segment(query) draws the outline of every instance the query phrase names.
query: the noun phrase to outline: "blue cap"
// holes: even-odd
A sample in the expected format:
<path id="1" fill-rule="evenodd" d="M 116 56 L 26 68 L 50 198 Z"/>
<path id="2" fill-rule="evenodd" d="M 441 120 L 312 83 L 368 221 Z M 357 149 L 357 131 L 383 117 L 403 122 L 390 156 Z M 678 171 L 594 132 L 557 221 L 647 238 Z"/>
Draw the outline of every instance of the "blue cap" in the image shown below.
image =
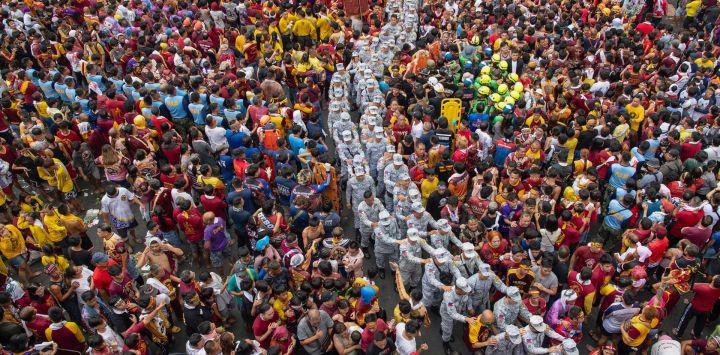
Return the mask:
<path id="1" fill-rule="evenodd" d="M 268 245 L 270 241 L 270 237 L 269 236 L 265 236 L 265 237 L 257 241 L 256 245 L 255 247 L 256 251 L 262 251 Z"/>

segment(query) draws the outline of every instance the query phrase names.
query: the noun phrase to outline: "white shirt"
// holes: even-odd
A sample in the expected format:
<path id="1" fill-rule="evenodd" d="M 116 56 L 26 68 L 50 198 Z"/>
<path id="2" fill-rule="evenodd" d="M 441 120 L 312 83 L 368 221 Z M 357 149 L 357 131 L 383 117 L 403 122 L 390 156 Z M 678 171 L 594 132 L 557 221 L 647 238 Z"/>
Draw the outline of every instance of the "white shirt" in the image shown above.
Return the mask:
<path id="1" fill-rule="evenodd" d="M 125 344 L 123 338 L 116 333 L 114 330 L 107 325 L 104 331 L 98 333 L 103 339 L 108 346 L 112 346 L 114 342 L 116 348 L 118 352 L 122 352 L 122 350 Z"/>
<path id="2" fill-rule="evenodd" d="M 209 126 L 205 126 L 205 130 L 207 137 L 208 135 L 209 142 L 213 150 L 217 151 L 220 147 L 229 145 L 228 144 L 226 136 L 226 131 L 224 128 L 217 126 L 213 128 Z"/>
<path id="3" fill-rule="evenodd" d="M 401 355 L 408 355 L 413 352 L 417 352 L 417 347 L 415 338 L 408 340 L 403 336 L 405 329 L 406 323 L 398 323 L 396 326 L 396 334 L 397 334 L 395 343 L 397 352 Z"/>
<path id="4" fill-rule="evenodd" d="M 130 201 L 135 198 L 135 195 L 124 187 L 118 187 L 118 194 L 114 197 L 110 197 L 105 194 L 101 200 L 101 212 L 108 213 L 115 219 L 126 222 L 134 219 L 134 214 L 130 206 Z"/>

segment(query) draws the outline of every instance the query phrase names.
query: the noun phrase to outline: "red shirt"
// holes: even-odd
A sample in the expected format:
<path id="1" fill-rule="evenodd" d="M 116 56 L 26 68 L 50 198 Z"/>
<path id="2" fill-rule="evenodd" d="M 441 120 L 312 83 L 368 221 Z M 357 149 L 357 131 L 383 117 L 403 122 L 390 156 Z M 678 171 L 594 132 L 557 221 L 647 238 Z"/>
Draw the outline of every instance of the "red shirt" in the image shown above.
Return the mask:
<path id="1" fill-rule="evenodd" d="M 680 153 L 680 158 L 683 162 L 689 158 L 693 157 L 701 150 L 702 146 L 701 142 L 691 142 L 687 143 L 683 143 L 681 146 Z"/>
<path id="2" fill-rule="evenodd" d="M 102 290 L 107 290 L 110 285 L 112 278 L 107 271 L 110 266 L 117 264 L 113 259 L 109 259 L 108 261 L 107 268 L 103 269 L 96 267 L 93 273 L 93 281 L 96 288 Z"/>
<path id="3" fill-rule="evenodd" d="M 687 227 L 693 226 L 697 225 L 704 216 L 703 210 L 693 211 L 684 210 L 679 212 L 675 215 L 675 219 L 676 223 L 672 224 L 672 227 L 669 232 L 670 235 L 677 238 L 681 237 L 682 233 L 682 228 Z"/>
<path id="4" fill-rule="evenodd" d="M 178 213 L 175 217 L 182 231 L 186 234 L 188 241 L 193 242 L 203 240 L 204 227 L 201 215 L 197 208 L 191 208 L 187 211 Z"/>
<path id="5" fill-rule="evenodd" d="M 216 217 L 220 217 L 224 220 L 226 220 L 226 210 L 228 206 L 226 202 L 216 196 L 212 196 L 202 195 L 200 198 L 201 205 L 205 211 L 212 212 L 214 213 Z"/>
<path id="6" fill-rule="evenodd" d="M 600 264 L 596 264 L 593 270 L 591 278 L 591 282 L 597 290 L 610 282 L 613 276 L 614 272 L 614 268 L 611 268 L 611 270 L 608 274 L 604 271 Z"/>
<path id="7" fill-rule="evenodd" d="M 177 144 L 167 146 L 163 145 L 162 144 L 161 148 L 168 161 L 169 164 L 174 166 L 175 165 L 180 164 L 181 160 L 181 145 Z"/>
<path id="8" fill-rule="evenodd" d="M 659 263 L 662 259 L 666 250 L 668 249 L 669 245 L 669 238 L 664 238 L 662 239 L 656 239 L 648 244 L 648 248 L 651 250 L 652 254 L 648 260 L 649 264 Z"/>
<path id="9" fill-rule="evenodd" d="M 602 249 L 597 253 L 592 253 L 589 246 L 580 246 L 575 252 L 575 261 L 573 269 L 575 271 L 580 272 L 583 267 L 587 266 L 593 268 L 600 258 L 604 253 Z"/>
<path id="10" fill-rule="evenodd" d="M 268 320 L 264 320 L 261 316 L 256 317 L 253 323 L 252 330 L 253 328 L 253 333 L 256 339 L 260 337 L 265 334 L 268 330 L 270 324 L 279 320 L 279 315 L 275 311 L 272 318 Z M 267 336 L 263 342 L 258 340 L 263 348 L 269 347 L 272 336 Z"/>
<path id="11" fill-rule="evenodd" d="M 361 340 L 361 347 L 365 352 L 369 346 L 373 341 L 375 332 L 370 331 L 369 329 L 365 328 L 362 333 Z M 378 318 L 376 324 L 376 331 L 384 331 L 388 328 L 386 324 L 383 320 Z"/>
<path id="12" fill-rule="evenodd" d="M 641 23 L 636 26 L 636 29 L 644 35 L 642 36 L 646 36 L 646 35 L 654 30 L 654 26 L 649 22 L 646 21 Z"/>
<path id="13" fill-rule="evenodd" d="M 542 298 L 542 297 L 538 299 L 538 304 L 533 306 L 530 302 L 530 298 L 523 299 L 523 303 L 526 307 L 532 316 L 533 315 L 537 315 L 542 316 L 544 317 L 546 310 L 546 306 L 547 304 L 544 298 Z"/>
<path id="14" fill-rule="evenodd" d="M 720 288 L 713 288 L 710 284 L 704 283 L 698 283 L 693 286 L 693 291 L 696 293 L 691 302 L 694 309 L 699 312 L 710 312 L 713 308 L 716 301 L 720 296 Z"/>

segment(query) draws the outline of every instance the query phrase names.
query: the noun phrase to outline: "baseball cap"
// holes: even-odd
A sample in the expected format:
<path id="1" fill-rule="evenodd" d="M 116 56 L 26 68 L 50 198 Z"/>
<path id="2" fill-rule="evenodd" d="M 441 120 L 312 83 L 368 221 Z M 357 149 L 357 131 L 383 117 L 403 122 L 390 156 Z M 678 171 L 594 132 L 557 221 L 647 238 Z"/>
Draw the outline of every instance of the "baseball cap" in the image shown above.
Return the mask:
<path id="1" fill-rule="evenodd" d="M 104 263 L 102 262 L 107 262 L 109 259 L 108 255 L 102 252 L 96 252 L 92 255 L 92 259 L 91 260 L 93 264 Z"/>
<path id="2" fill-rule="evenodd" d="M 411 206 L 414 212 L 420 213 L 425 211 L 425 209 L 422 205 L 422 203 L 418 202 L 414 202 Z"/>
<path id="3" fill-rule="evenodd" d="M 537 315 L 534 315 L 530 317 L 530 324 L 533 329 L 538 332 L 542 332 L 545 331 L 546 327 L 542 317 Z"/>
<path id="4" fill-rule="evenodd" d="M 393 164 L 397 165 L 401 165 L 403 164 L 403 160 L 402 155 L 398 154 L 394 154 L 393 157 Z"/>
<path id="5" fill-rule="evenodd" d="M 505 332 L 509 339 L 512 344 L 519 345 L 522 341 L 522 339 L 519 328 L 516 326 L 511 324 L 506 326 Z"/>
<path id="6" fill-rule="evenodd" d="M 415 241 L 419 240 L 419 231 L 415 228 L 409 228 L 407 231 L 407 237 L 409 240 L 414 242 Z"/>
<path id="7" fill-rule="evenodd" d="M 648 166 L 656 167 L 660 167 L 660 163 L 658 159 L 656 158 L 652 158 L 648 160 L 647 163 Z"/>
<path id="8" fill-rule="evenodd" d="M 478 255 L 477 254 L 474 249 L 474 245 L 472 243 L 466 242 L 462 244 L 462 248 L 463 254 L 466 258 L 473 258 Z"/>
<path id="9" fill-rule="evenodd" d="M 448 219 L 438 219 L 437 222 L 438 229 L 445 231 L 451 230 L 452 228 L 449 224 L 447 220 Z"/>
<path id="10" fill-rule="evenodd" d="M 578 355 L 580 354 L 576 343 L 573 339 L 569 338 L 567 338 L 563 340 L 561 344 L 566 355 Z"/>
<path id="11" fill-rule="evenodd" d="M 389 213 L 385 210 L 383 210 L 383 211 L 378 214 L 380 215 L 378 215 L 381 222 L 381 223 L 386 224 L 390 224 L 391 220 L 391 217 Z"/>
<path id="12" fill-rule="evenodd" d="M 347 130 L 346 130 L 342 132 L 342 137 L 344 141 L 348 141 L 352 140 L 352 135 L 351 131 Z"/>
<path id="13" fill-rule="evenodd" d="M 506 291 L 506 295 L 512 299 L 513 301 L 518 302 L 522 301 L 522 296 L 521 298 L 520 292 L 518 288 L 514 286 L 510 286 L 512 287 L 508 287 Z"/>
<path id="14" fill-rule="evenodd" d="M 435 251 L 433 255 L 438 262 L 442 264 L 450 260 L 450 253 L 444 248 L 437 248 L 439 249 L 435 249 Z"/>
<path id="15" fill-rule="evenodd" d="M 467 293 L 471 291 L 471 289 L 466 278 L 462 277 L 460 277 L 456 279 L 455 284 L 456 287 Z"/>

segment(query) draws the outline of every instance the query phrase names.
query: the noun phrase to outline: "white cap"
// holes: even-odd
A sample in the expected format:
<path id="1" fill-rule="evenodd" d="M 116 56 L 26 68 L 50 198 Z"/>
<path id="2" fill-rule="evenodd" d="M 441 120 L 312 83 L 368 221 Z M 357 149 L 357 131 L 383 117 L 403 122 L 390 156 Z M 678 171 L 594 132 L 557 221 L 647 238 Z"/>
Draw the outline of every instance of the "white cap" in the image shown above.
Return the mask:
<path id="1" fill-rule="evenodd" d="M 530 317 L 530 323 L 531 327 L 535 329 L 535 331 L 540 332 L 544 332 L 546 328 L 546 326 L 544 322 L 542 317 L 538 315 L 534 315 Z"/>
<path id="2" fill-rule="evenodd" d="M 362 165 L 353 165 L 353 170 L 355 175 L 358 176 L 362 176 L 366 175 L 366 170 L 364 166 Z"/>
<path id="3" fill-rule="evenodd" d="M 462 248 L 463 254 L 466 258 L 471 259 L 477 256 L 473 243 L 466 242 L 462 244 Z"/>
<path id="4" fill-rule="evenodd" d="M 455 282 L 455 286 L 463 291 L 467 293 L 471 291 L 471 289 L 466 278 L 462 277 L 458 277 Z"/>
<path id="5" fill-rule="evenodd" d="M 514 286 L 511 286 L 506 289 L 506 295 L 512 299 L 513 301 L 518 302 L 522 301 L 522 296 L 521 298 L 520 292 L 518 288 Z M 541 316 L 540 319 L 542 320 Z"/>
<path id="6" fill-rule="evenodd" d="M 420 202 L 413 202 L 411 206 L 413 211 L 419 213 L 424 212 L 425 210 L 425 209 Z"/>
<path id="7" fill-rule="evenodd" d="M 433 88 L 435 92 L 439 93 L 443 93 L 444 91 L 444 86 L 440 83 L 436 83 L 438 84 L 433 85 Z"/>
<path id="8" fill-rule="evenodd" d="M 428 83 L 432 86 L 434 86 L 438 84 L 438 80 L 437 78 L 433 76 L 428 79 Z"/>
<path id="9" fill-rule="evenodd" d="M 352 132 L 348 130 L 346 130 L 342 132 L 342 137 L 344 141 L 351 141 L 352 139 Z"/>
<path id="10" fill-rule="evenodd" d="M 378 216 L 380 220 L 386 220 L 390 219 L 391 215 L 390 214 L 387 210 L 384 210 L 380 212 Z"/>
<path id="11" fill-rule="evenodd" d="M 385 150 L 386 152 L 395 153 L 396 149 L 395 150 L 395 146 L 391 145 L 387 145 L 389 146 L 386 146 L 386 150 Z"/>
<path id="12" fill-rule="evenodd" d="M 351 119 L 351 117 L 349 113 L 347 112 L 342 112 L 340 115 L 340 119 L 344 121 L 347 121 Z"/>
<path id="13" fill-rule="evenodd" d="M 450 259 L 450 253 L 444 248 L 437 248 L 439 249 L 435 249 L 433 256 L 441 264 L 449 261 Z"/>
<path id="14" fill-rule="evenodd" d="M 520 331 L 518 327 L 512 324 L 508 325 L 507 325 L 505 329 L 505 333 L 508 337 L 511 343 L 515 345 L 518 345 L 522 343 L 522 337 Z"/>
<path id="15" fill-rule="evenodd" d="M 403 160 L 402 155 L 398 154 L 394 154 L 393 157 L 393 164 L 397 165 L 401 165 L 403 164 Z"/>
<path id="16" fill-rule="evenodd" d="M 578 349 L 577 350 L 577 345 L 575 341 L 571 338 L 567 338 L 563 340 L 561 344 L 565 355 L 579 355 L 580 353 Z"/>
<path id="17" fill-rule="evenodd" d="M 415 242 L 415 241 L 419 240 L 419 231 L 415 228 L 408 228 L 407 233 L 407 238 L 411 241 Z"/>
<path id="18" fill-rule="evenodd" d="M 452 228 L 449 224 L 447 219 L 438 219 L 437 222 L 438 229 L 442 230 L 443 231 L 448 231 L 452 230 Z"/>

